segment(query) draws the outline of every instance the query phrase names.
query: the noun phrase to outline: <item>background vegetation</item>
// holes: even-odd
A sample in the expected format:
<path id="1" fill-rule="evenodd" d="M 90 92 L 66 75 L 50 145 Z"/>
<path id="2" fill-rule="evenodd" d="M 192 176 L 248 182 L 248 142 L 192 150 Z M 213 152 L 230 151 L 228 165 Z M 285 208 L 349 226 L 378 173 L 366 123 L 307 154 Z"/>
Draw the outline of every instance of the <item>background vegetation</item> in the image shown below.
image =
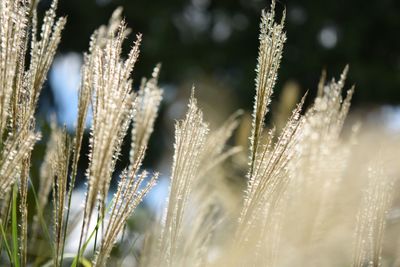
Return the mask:
<path id="1" fill-rule="evenodd" d="M 142 60 L 136 74 L 139 77 L 145 76 L 158 61 L 164 63 L 164 70 L 161 74 L 161 79 L 164 83 L 179 87 L 184 83 L 199 83 L 201 79 L 209 79 L 223 87 L 228 87 L 239 103 L 240 107 L 250 109 L 252 105 L 252 83 L 254 79 L 254 67 L 257 54 L 258 19 L 261 10 L 269 5 L 269 1 L 261 0 L 133 0 L 69 0 L 59 2 L 59 14 L 69 16 L 60 47 L 60 53 L 75 52 L 83 52 L 87 47 L 87 41 L 94 29 L 105 22 L 117 6 L 123 6 L 127 23 L 136 31 L 147 37 L 143 39 L 142 54 L 146 60 Z M 400 26 L 400 2 L 395 0 L 369 1 L 356 0 L 352 1 L 340 0 L 336 1 L 293 0 L 277 2 L 277 10 L 287 9 L 286 29 L 290 34 L 288 38 L 277 88 L 278 93 L 286 81 L 295 80 L 303 91 L 314 88 L 319 79 L 322 67 L 333 73 L 339 73 L 345 64 L 351 64 L 350 84 L 356 82 L 359 89 L 354 97 L 353 105 L 363 105 L 389 103 L 396 104 L 400 102 L 400 51 L 400 37 L 398 33 Z M 42 10 L 49 6 L 50 0 L 43 0 L 40 5 Z M 329 40 L 321 41 L 321 33 Z M 311 90 L 310 94 L 315 94 L 315 90 Z M 336 38 L 336 42 L 329 38 Z"/>

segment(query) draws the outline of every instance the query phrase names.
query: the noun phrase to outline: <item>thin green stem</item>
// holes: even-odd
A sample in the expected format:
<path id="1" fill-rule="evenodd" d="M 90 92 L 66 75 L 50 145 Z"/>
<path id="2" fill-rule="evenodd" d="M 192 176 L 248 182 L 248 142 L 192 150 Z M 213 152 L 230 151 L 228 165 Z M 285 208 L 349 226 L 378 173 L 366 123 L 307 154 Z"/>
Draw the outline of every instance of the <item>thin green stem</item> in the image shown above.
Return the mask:
<path id="1" fill-rule="evenodd" d="M 14 266 L 16 267 L 20 267 L 20 264 L 18 254 L 19 247 L 18 242 L 18 230 L 17 211 L 17 198 L 18 190 L 17 183 L 15 183 L 13 188 L 12 199 L 12 230 L 13 250 L 13 258 Z"/>
<path id="2" fill-rule="evenodd" d="M 49 230 L 43 216 L 43 211 L 38 199 L 37 193 L 31 179 L 29 179 L 29 181 L 31 185 L 32 190 L 36 206 L 38 211 L 37 213 L 39 217 L 40 224 L 42 228 L 42 229 L 45 233 L 46 237 L 47 238 L 53 252 L 53 254 L 55 250 L 53 245 Z"/>
<path id="3" fill-rule="evenodd" d="M 3 226 L 3 223 L 0 218 L 0 226 L 1 234 L 3 238 L 6 249 L 10 262 L 12 263 L 12 253 L 10 247 L 8 243 L 6 234 Z"/>

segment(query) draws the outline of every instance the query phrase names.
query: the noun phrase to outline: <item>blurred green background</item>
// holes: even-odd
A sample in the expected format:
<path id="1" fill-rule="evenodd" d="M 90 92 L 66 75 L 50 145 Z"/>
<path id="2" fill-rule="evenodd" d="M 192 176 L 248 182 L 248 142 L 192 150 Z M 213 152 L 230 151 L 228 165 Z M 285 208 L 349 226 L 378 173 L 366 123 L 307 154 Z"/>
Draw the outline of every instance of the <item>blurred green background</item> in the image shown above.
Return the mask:
<path id="1" fill-rule="evenodd" d="M 258 26 L 261 9 L 269 7 L 270 1 L 256 0 L 86 0 L 59 0 L 59 14 L 69 16 L 60 49 L 61 53 L 86 51 L 90 35 L 100 25 L 106 23 L 113 10 L 118 6 L 123 6 L 127 22 L 134 32 L 142 32 L 144 37 L 141 58 L 135 75 L 137 82 L 141 76 L 149 74 L 153 65 L 159 62 L 163 63 L 161 82 L 178 85 L 184 82 L 196 83 L 197 78 L 207 77 L 224 86 L 229 87 L 240 100 L 240 107 L 250 107 L 254 92 L 253 84 L 258 42 Z M 313 0 L 285 1 L 277 1 L 277 10 L 287 9 L 286 27 L 288 38 L 281 67 L 277 91 L 282 87 L 282 83 L 290 79 L 296 80 L 302 89 L 315 89 L 322 68 L 326 68 L 329 73 L 337 75 L 347 62 L 351 67 L 349 81 L 358 85 L 354 104 L 393 103 L 400 103 L 400 1 L 395 0 L 363 1 L 359 0 L 349 1 L 340 0 L 318 1 Z M 47 7 L 50 1 L 41 1 L 41 7 Z"/>
<path id="2" fill-rule="evenodd" d="M 59 123 L 73 126 L 77 102 L 76 97 L 79 80 L 79 71 L 82 53 L 87 50 L 90 36 L 96 28 L 107 22 L 114 9 L 119 6 L 123 6 L 127 24 L 136 32 L 144 34 L 140 59 L 134 72 L 134 83 L 136 88 L 142 76 L 149 76 L 155 64 L 159 62 L 163 63 L 160 82 L 165 91 L 165 98 L 154 136 L 150 140 L 150 152 L 146 159 L 146 166 L 152 166 L 168 173 L 172 147 L 174 120 L 181 117 L 187 102 L 187 96 L 193 83 L 198 88 L 197 93 L 206 112 L 206 118 L 217 124 L 227 117 L 232 111 L 239 108 L 251 110 L 255 92 L 254 87 L 255 69 L 258 50 L 258 35 L 261 10 L 269 7 L 271 1 L 255 0 L 59 0 L 58 15 L 67 16 L 68 20 L 56 60 L 40 102 L 39 114 L 47 118 L 52 112 L 56 112 Z M 305 0 L 281 0 L 276 3 L 278 17 L 285 8 L 287 12 L 286 28 L 288 39 L 285 47 L 274 100 L 278 100 L 281 90 L 289 83 L 299 89 L 300 95 L 309 89 L 308 102 L 314 96 L 322 69 L 326 69 L 329 77 L 337 77 L 347 63 L 351 66 L 347 85 L 356 84 L 356 92 L 353 101 L 353 107 L 372 108 L 385 104 L 396 105 L 400 103 L 400 0 L 360 1 L 329 0 L 325 1 Z M 42 0 L 38 6 L 41 13 L 49 7 L 50 1 Z M 134 33 L 125 45 L 127 51 L 134 40 Z M 86 164 L 82 159 L 82 173 Z M 123 157 L 119 165 L 126 164 Z M 126 146 L 124 153 L 129 152 Z"/>

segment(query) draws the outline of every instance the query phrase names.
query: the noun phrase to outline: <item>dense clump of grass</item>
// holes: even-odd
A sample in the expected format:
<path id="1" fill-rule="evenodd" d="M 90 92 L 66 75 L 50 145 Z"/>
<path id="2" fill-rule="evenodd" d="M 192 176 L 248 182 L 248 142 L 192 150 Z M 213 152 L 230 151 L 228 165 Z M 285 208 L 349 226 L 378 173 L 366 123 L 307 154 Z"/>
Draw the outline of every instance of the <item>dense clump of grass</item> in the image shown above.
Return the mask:
<path id="1" fill-rule="evenodd" d="M 269 10 L 261 15 L 255 98 L 248 148 L 226 145 L 241 122 L 241 112 L 234 113 L 219 129 L 210 129 L 197 102 L 193 88 L 185 118 L 176 122 L 174 147 L 167 204 L 163 214 L 148 227 L 146 234 L 133 244 L 140 255 L 126 265 L 131 266 L 390 266 L 399 263 L 398 240 L 400 231 L 397 217 L 391 214 L 396 204 L 395 188 L 400 169 L 398 165 L 399 139 L 381 132 L 351 125 L 348 135 L 343 134 L 344 123 L 348 114 L 354 87 L 343 93 L 348 66 L 337 80 L 327 81 L 324 73 L 318 86 L 318 93 L 308 110 L 303 108 L 306 95 L 301 99 L 288 118 L 279 128 L 270 128 L 265 124 L 287 36 L 284 30 L 285 13 L 279 23 L 275 19 L 275 1 Z M 143 170 L 142 164 L 162 98 L 162 89 L 157 85 L 161 64 L 156 65 L 150 79 L 143 79 L 138 92 L 132 89 L 132 72 L 139 56 L 141 37 L 139 33 L 127 56 L 122 55 L 122 45 L 130 30 L 121 17 L 122 9 L 115 10 L 108 24 L 95 30 L 84 58 L 79 95 L 77 126 L 73 136 L 53 123 L 45 155 L 41 165 L 39 186 L 36 191 L 30 178 L 32 148 L 42 136 L 36 130 L 34 117 L 39 95 L 56 51 L 66 19 L 56 19 L 57 1 L 53 1 L 42 22 L 38 22 L 36 12 L 37 0 L 3 0 L 0 4 L 0 193 L 1 265 L 26 266 L 63 266 L 68 265 L 101 266 L 123 264 L 125 255 L 113 255 L 113 247 L 124 247 L 123 236 L 133 236 L 126 224 L 146 195 L 156 184 L 159 174 Z M 90 131 L 89 165 L 86 171 L 87 186 L 83 210 L 78 214 L 72 214 L 72 201 L 89 106 L 93 112 Z M 110 192 L 110 184 L 125 136 L 132 124 L 129 164 L 119 175 L 118 187 L 111 201 L 107 199 Z M 246 172 L 244 190 L 235 190 L 226 176 L 238 176 Z M 76 244 L 77 250 L 72 254 L 66 252 L 66 242 Z M 72 228 L 80 230 L 78 240 L 69 240 Z M 396 238 L 385 241 L 385 231 L 390 231 Z M 233 166 L 243 171 L 237 173 L 226 170 Z M 35 203 L 27 202 L 31 193 Z M 28 217 L 28 210 L 37 212 Z M 93 240 L 93 251 L 88 248 Z M 127 253 L 137 255 L 129 249 Z"/>

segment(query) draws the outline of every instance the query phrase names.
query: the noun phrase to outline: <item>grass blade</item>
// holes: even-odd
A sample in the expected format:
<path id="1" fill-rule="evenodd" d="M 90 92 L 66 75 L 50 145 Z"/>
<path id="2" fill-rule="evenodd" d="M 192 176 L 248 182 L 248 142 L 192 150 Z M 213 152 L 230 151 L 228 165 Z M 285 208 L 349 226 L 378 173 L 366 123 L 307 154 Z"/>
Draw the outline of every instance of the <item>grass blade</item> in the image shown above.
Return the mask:
<path id="1" fill-rule="evenodd" d="M 45 221 L 43 215 L 43 211 L 41 206 L 40 208 L 40 206 L 36 190 L 31 179 L 29 179 L 29 181 L 31 185 L 32 191 L 37 209 L 37 213 L 39 217 L 40 224 L 42 228 L 42 229 L 45 233 L 46 237 L 47 238 L 52 250 L 52 252 L 54 252 L 54 248 L 53 244 L 51 240 L 50 231 L 49 233 L 48 227 Z"/>
<path id="2" fill-rule="evenodd" d="M 10 247 L 8 243 L 6 234 L 4 230 L 3 223 L 4 222 L 0 221 L 0 227 L 2 238 L 3 238 L 6 249 L 10 262 L 12 263 L 12 253 Z"/>
<path id="3" fill-rule="evenodd" d="M 17 184 L 15 183 L 13 188 L 12 201 L 12 230 L 13 250 L 13 259 L 14 265 L 15 267 L 19 267 L 20 265 L 18 254 L 19 245 L 18 244 L 18 231 L 17 212 L 17 195 L 18 191 Z"/>
<path id="4" fill-rule="evenodd" d="M 98 220 L 96 225 L 86 242 L 85 242 L 79 252 L 75 257 L 73 262 L 71 265 L 71 267 L 77 267 L 78 259 L 82 264 L 82 257 L 88 245 L 92 239 L 96 234 L 98 229 L 103 221 L 104 217 L 100 217 Z M 107 208 L 107 212 L 109 210 L 110 206 Z"/>

